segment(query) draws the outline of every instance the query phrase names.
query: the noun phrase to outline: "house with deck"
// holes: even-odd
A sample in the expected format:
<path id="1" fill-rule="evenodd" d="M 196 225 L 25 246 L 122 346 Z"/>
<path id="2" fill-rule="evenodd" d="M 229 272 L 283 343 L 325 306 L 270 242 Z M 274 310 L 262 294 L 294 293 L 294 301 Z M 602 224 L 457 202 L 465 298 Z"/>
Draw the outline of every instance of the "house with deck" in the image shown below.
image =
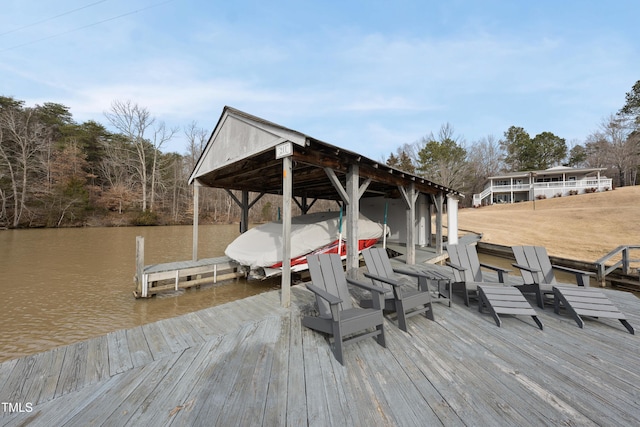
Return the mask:
<path id="1" fill-rule="evenodd" d="M 534 171 L 522 171 L 509 173 L 497 176 L 488 177 L 483 191 L 479 194 L 473 194 L 473 207 L 497 203 L 512 203 L 594 192 L 612 190 L 612 179 L 602 175 L 605 168 L 577 168 L 558 166 L 544 170 Z"/>

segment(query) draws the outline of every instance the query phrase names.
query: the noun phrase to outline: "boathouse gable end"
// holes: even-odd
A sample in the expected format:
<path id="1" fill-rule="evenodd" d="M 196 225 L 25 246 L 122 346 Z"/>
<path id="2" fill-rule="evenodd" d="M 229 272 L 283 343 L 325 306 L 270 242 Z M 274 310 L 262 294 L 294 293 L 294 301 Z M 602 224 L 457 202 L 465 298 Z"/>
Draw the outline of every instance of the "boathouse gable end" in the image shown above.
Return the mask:
<path id="1" fill-rule="evenodd" d="M 251 120 L 236 113 L 231 109 L 226 109 L 219 121 L 204 149 L 189 180 L 190 185 L 197 178 L 216 170 L 224 168 L 246 158 L 250 158 L 265 152 L 274 151 L 276 146 L 284 142 L 291 142 L 297 145 L 305 146 L 305 136 L 293 131 L 262 121 Z"/>

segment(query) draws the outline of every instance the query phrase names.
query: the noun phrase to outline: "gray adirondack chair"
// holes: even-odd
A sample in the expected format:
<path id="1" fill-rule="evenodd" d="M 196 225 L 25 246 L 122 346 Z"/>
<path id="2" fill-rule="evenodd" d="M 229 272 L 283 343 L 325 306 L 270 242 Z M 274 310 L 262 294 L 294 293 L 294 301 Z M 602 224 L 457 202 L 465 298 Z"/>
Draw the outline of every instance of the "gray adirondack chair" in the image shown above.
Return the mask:
<path id="1" fill-rule="evenodd" d="M 477 297 L 478 292 L 477 288 L 478 284 L 486 284 L 491 285 L 491 282 L 485 282 L 483 278 L 481 267 L 487 268 L 497 272 L 499 284 L 505 284 L 509 270 L 486 264 L 480 263 L 475 246 L 476 245 L 465 245 L 451 244 L 446 246 L 450 261 L 446 264 L 451 267 L 453 271 L 454 279 L 452 283 L 452 289 L 454 292 L 462 290 L 465 305 L 469 306 L 469 295 L 471 294 Z"/>
<path id="2" fill-rule="evenodd" d="M 547 252 L 545 248 L 540 246 L 514 246 L 512 249 L 516 262 L 513 266 L 519 268 L 521 273 L 524 284 L 517 286 L 523 294 L 535 294 L 537 303 L 540 308 L 544 308 L 544 301 L 545 297 L 553 298 L 553 286 L 558 284 L 553 271 L 554 267 L 556 269 L 575 274 L 578 286 L 588 287 L 590 278 L 594 273 L 587 272 L 575 269 L 554 265 L 552 265 Z"/>
<path id="3" fill-rule="evenodd" d="M 327 335 L 334 354 L 338 361 L 343 365 L 343 344 L 347 342 L 354 342 L 374 336 L 379 345 L 386 348 L 384 330 L 384 319 L 382 310 L 383 296 L 388 290 L 349 279 L 345 275 L 340 257 L 336 254 L 307 255 L 307 260 L 312 283 L 305 286 L 315 294 L 319 316 L 306 316 L 301 320 L 304 326 Z M 348 288 L 348 283 L 370 291 L 372 295 L 373 308 L 362 308 L 354 306 Z"/>
<path id="4" fill-rule="evenodd" d="M 385 299 L 384 311 L 390 313 L 396 313 L 398 326 L 403 331 L 408 332 L 406 322 L 408 318 L 423 313 L 429 320 L 434 320 L 433 308 L 428 284 L 429 276 L 423 273 L 408 270 L 394 269 L 391 264 L 385 249 L 372 247 L 362 251 L 368 271 L 364 276 L 371 279 L 373 284 L 389 290 Z M 414 277 L 418 279 L 416 284 L 407 282 L 400 274 Z M 360 304 L 364 307 L 372 305 L 372 300 L 362 300 Z"/>

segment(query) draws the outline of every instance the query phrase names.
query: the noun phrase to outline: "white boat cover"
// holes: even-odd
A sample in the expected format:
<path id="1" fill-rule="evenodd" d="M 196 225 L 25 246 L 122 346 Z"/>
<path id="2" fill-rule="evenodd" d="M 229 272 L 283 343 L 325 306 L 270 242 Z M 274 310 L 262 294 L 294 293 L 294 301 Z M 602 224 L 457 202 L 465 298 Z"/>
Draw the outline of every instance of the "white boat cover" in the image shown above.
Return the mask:
<path id="1" fill-rule="evenodd" d="M 259 267 L 268 267 L 282 261 L 282 221 L 276 221 L 257 226 L 242 234 L 226 247 L 225 255 L 243 265 L 249 266 L 253 269 Z M 338 240 L 339 234 L 339 211 L 334 212 L 322 212 L 292 217 L 291 236 L 291 258 L 296 258 Z M 382 225 L 372 221 L 360 214 L 358 225 L 358 240 L 381 238 L 383 231 Z M 346 214 L 343 218 L 342 237 L 346 240 Z"/>

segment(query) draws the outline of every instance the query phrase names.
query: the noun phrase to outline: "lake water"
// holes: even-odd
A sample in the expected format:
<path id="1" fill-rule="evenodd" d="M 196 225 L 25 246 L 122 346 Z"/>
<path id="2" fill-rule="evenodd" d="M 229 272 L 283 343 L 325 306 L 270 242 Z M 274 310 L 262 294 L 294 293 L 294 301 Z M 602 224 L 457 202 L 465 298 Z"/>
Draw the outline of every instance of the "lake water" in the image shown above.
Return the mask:
<path id="1" fill-rule="evenodd" d="M 192 259 L 192 226 L 172 226 L 167 227 L 139 227 L 17 230 L 0 230 L 0 361 L 6 360 L 101 335 L 120 329 L 133 327 L 232 301 L 276 288 L 280 283 L 279 279 L 263 282 L 236 280 L 149 299 L 137 299 L 133 298 L 135 266 L 135 240 L 138 235 L 145 237 L 145 265 Z M 222 256 L 226 247 L 239 233 L 238 225 L 205 225 L 199 227 L 199 258 Z"/>

